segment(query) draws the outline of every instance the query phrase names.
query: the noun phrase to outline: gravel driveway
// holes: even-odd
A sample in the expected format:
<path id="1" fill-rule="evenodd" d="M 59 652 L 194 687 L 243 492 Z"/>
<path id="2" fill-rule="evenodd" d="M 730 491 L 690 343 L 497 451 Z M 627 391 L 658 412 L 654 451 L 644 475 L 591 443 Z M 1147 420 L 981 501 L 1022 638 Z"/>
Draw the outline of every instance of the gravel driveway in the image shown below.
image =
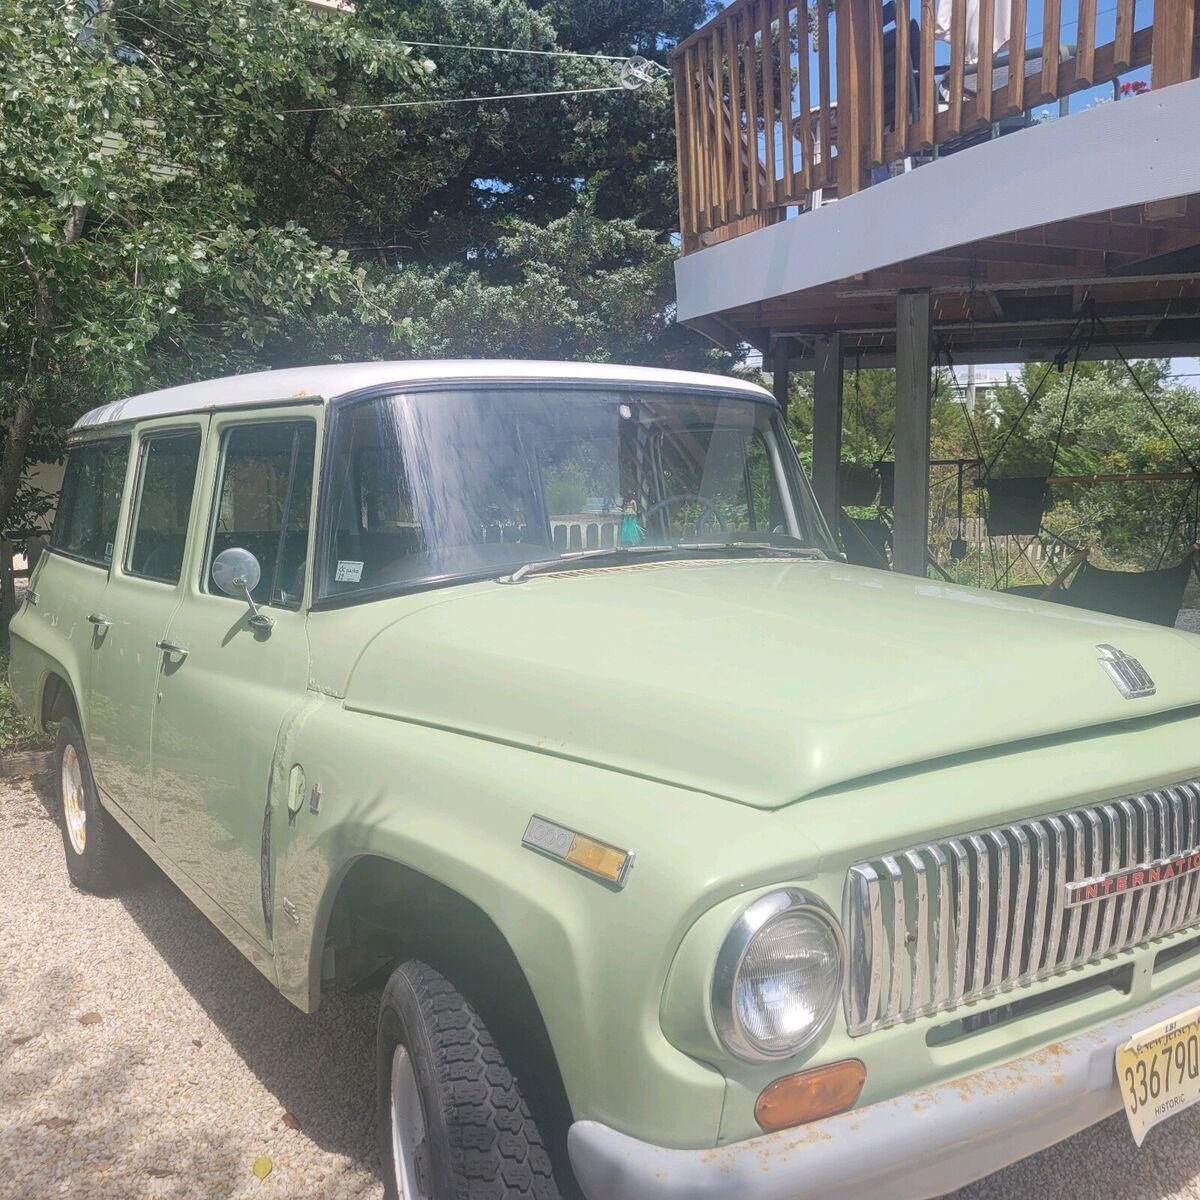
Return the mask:
<path id="1" fill-rule="evenodd" d="M 142 859 L 133 887 L 118 899 L 96 899 L 68 887 L 59 833 L 49 814 L 51 783 L 0 780 L 0 1197 L 13 1200 L 66 1196 L 79 1200 L 115 1197 L 379 1197 L 381 1192 L 373 1149 L 371 1052 L 376 996 L 336 997 L 314 1016 L 303 1016 L 282 999 L 158 871 Z M 1199 1106 L 1153 1131 L 1138 1153 L 1121 1115 L 959 1193 L 959 1197 L 1075 1200 L 1079 1197 L 1200 1197 L 1200 1110 Z M 254 1160 L 265 1154 L 274 1169 L 261 1182 L 253 1173 Z"/>
<path id="2" fill-rule="evenodd" d="M 144 857 L 132 887 L 118 899 L 97 899 L 69 888 L 59 833 L 48 813 L 53 785 L 45 778 L 0 783 L 0 1197 L 70 1196 L 74 1200 L 116 1197 L 381 1197 L 373 1146 L 373 1046 L 377 996 L 338 997 L 311 1018 L 292 1007 Z M 272 1159 L 273 1172 L 261 1183 L 252 1170 L 259 1155 Z"/>

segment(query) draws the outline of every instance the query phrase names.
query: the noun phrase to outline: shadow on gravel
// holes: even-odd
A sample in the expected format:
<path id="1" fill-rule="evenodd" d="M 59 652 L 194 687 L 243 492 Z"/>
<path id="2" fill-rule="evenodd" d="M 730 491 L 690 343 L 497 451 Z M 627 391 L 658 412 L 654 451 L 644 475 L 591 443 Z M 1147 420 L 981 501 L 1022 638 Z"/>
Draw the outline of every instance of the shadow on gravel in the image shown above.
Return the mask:
<path id="1" fill-rule="evenodd" d="M 362 1163 L 379 1173 L 374 1141 L 374 1078 L 373 1045 L 378 1002 L 377 993 L 334 995 L 315 1014 L 305 1015 L 288 1002 L 141 851 L 134 851 L 129 885 L 116 899 L 255 1076 L 297 1121 L 303 1134 L 321 1148 Z M 53 777 L 45 774 L 33 780 L 34 790 L 49 814 L 57 818 Z"/>

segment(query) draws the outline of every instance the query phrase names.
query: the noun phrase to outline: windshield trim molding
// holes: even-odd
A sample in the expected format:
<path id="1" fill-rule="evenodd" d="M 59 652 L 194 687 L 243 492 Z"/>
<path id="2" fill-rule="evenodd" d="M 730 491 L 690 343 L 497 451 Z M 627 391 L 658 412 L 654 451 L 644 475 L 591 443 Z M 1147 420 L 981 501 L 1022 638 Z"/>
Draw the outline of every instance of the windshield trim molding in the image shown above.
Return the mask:
<path id="1" fill-rule="evenodd" d="M 778 399 L 766 391 L 751 391 L 722 384 L 706 385 L 667 383 L 650 380 L 643 382 L 620 380 L 588 380 L 549 374 L 532 378 L 462 376 L 447 375 L 434 380 L 377 384 L 340 394 L 329 399 L 327 405 L 331 412 L 353 403 L 382 396 L 460 390 L 467 386 L 491 389 L 518 390 L 546 387 L 568 387 L 577 391 L 607 392 L 636 390 L 655 393 L 695 395 L 697 391 L 712 393 L 712 398 L 725 398 L 762 405 L 783 412 Z M 714 374 L 713 379 L 725 379 Z"/>

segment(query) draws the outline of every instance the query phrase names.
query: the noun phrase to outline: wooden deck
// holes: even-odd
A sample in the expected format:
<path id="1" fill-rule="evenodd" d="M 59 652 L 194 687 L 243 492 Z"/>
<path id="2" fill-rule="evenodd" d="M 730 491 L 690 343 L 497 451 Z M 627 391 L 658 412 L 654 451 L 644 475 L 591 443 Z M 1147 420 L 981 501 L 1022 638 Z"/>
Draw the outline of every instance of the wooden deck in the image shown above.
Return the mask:
<path id="1" fill-rule="evenodd" d="M 815 205 L 887 183 L 887 175 L 1021 128 L 1033 110 L 1136 70 L 1157 90 L 1198 76 L 1196 0 L 1111 0 L 1099 11 L 1096 0 L 1009 0 L 1012 36 L 1005 41 L 1003 23 L 992 37 L 999 0 L 977 0 L 981 50 L 968 56 L 967 0 L 951 0 L 950 28 L 937 28 L 937 0 L 844 0 L 811 0 L 734 0 L 716 18 L 678 46 L 673 57 L 682 249 L 686 253 L 789 218 L 800 218 Z M 1165 204 L 1122 241 L 1137 248 L 1166 222 L 1188 215 L 1177 205 Z M 1066 244 L 1047 244 L 1046 250 L 1096 250 L 1083 229 Z M 1014 262 L 1015 255 L 997 248 L 995 262 Z M 987 53 L 988 43 L 1002 43 L 997 53 Z"/>

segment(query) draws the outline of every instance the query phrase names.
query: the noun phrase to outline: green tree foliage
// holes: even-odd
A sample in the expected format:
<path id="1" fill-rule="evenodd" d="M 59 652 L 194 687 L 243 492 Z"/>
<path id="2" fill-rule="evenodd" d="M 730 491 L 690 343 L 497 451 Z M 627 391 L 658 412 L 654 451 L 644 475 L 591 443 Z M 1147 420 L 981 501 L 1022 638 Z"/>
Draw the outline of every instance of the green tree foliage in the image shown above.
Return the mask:
<path id="1" fill-rule="evenodd" d="M 842 458 L 844 462 L 867 466 L 892 457 L 895 399 L 895 372 L 889 369 L 859 368 L 848 364 L 843 383 L 843 403 L 844 421 Z M 932 458 L 957 457 L 968 436 L 966 422 L 949 370 L 941 367 L 934 372 L 931 404 Z M 789 419 L 792 435 L 807 466 L 811 462 L 812 372 L 798 372 L 793 375 Z"/>
<path id="2" fill-rule="evenodd" d="M 293 361 L 315 349 L 333 358 L 379 354 L 380 339 L 392 338 L 391 354 L 573 357 L 697 368 L 726 367 L 734 360 L 672 321 L 677 196 L 672 100 L 666 81 L 634 92 L 621 88 L 618 58 L 635 52 L 664 63 L 668 48 L 707 16 L 709 0 L 576 0 L 542 4 L 517 0 L 362 0 L 355 19 L 367 30 L 432 45 L 417 48 L 437 63 L 423 81 L 417 107 L 291 114 L 268 153 L 243 156 L 242 171 L 252 182 L 263 220 L 300 223 L 327 244 L 345 248 L 370 269 L 387 320 L 354 329 L 354 321 L 334 320 L 326 330 L 299 325 L 272 350 L 278 361 Z M 562 92 L 576 89 L 608 90 L 471 104 L 444 103 L 466 97 Z M 334 108 L 353 95 L 354 74 L 347 70 L 330 89 Z M 461 46 L 537 52 L 510 53 Z"/>
<path id="3" fill-rule="evenodd" d="M 1200 461 L 1200 398 L 1194 389 L 1171 383 L 1167 360 L 1148 360 L 1135 363 L 1136 383 L 1122 362 L 1079 363 L 1072 383 L 1070 363 L 1062 372 L 1052 371 L 1030 413 L 1015 431 L 995 469 L 997 475 L 1040 474 L 1053 469 L 1059 475 L 1175 472 L 1188 469 L 1186 457 Z M 1187 549 L 1192 534 L 1195 493 L 1188 483 L 1167 481 L 1065 486 L 1054 488 L 1047 526 L 1075 543 L 1090 545 L 1103 561 L 1146 568 L 1177 561 Z M 1047 368 L 1028 367 L 997 394 L 998 421 L 1007 429 Z M 1056 461 L 1053 450 L 1061 422 L 1062 438 Z M 1071 399 L 1063 417 L 1069 387 Z"/>
<path id="4" fill-rule="evenodd" d="M 0 411 L 7 433 L 0 469 L 0 527 L 6 520 L 26 460 L 59 455 L 64 429 L 83 409 L 133 391 L 233 371 L 330 359 L 449 355 L 569 356 L 704 367 L 730 361 L 672 321 L 675 210 L 674 143 L 669 86 L 469 105 L 440 103 L 458 97 L 619 86 L 619 64 L 604 58 L 504 54 L 406 46 L 404 40 L 613 55 L 641 52 L 662 62 L 670 45 L 705 16 L 710 0 L 558 0 L 361 0 L 353 17 L 321 17 L 297 0 L 69 0 L 57 5 L 0 0 Z"/>
<path id="5" fill-rule="evenodd" d="M 665 83 L 633 93 L 619 89 L 619 63 L 594 58 L 427 47 L 419 51 L 437 62 L 419 98 L 433 101 L 586 88 L 617 88 L 612 92 L 474 104 L 435 104 L 376 112 L 308 113 L 288 120 L 270 155 L 246 155 L 245 169 L 256 176 L 263 211 L 275 220 L 296 219 L 328 241 L 367 250 L 383 263 L 467 263 L 500 279 L 511 271 L 497 243 L 514 222 L 541 226 L 572 211 L 582 182 L 588 181 L 596 218 L 629 218 L 664 238 L 677 228 L 672 97 Z M 666 49 L 703 19 L 714 5 L 703 0 L 363 0 L 357 6 L 357 25 L 378 35 L 438 43 L 584 55 L 644 55 L 665 63 Z M 355 73 L 349 68 L 331 86 L 329 99 L 335 104 L 350 99 Z"/>
<path id="6" fill-rule="evenodd" d="M 59 6 L 0 0 L 0 405 L 8 427 L 0 473 L 0 525 L 14 500 L 27 450 L 52 455 L 64 425 L 88 407 L 137 388 L 251 366 L 284 320 L 314 308 L 366 301 L 366 278 L 346 254 L 324 247 L 296 224 L 261 222 L 253 212 L 253 195 L 238 170 L 241 157 L 277 140 L 279 119 L 273 112 L 290 100 L 323 103 L 339 73 L 351 71 L 382 98 L 408 94 L 419 72 L 408 49 L 323 20 L 300 6 L 265 0 L 229 0 L 218 9 L 204 0 L 75 0 Z"/>
<path id="7" fill-rule="evenodd" d="M 462 262 L 435 266 L 409 264 L 372 274 L 376 319 L 352 312 L 306 321 L 294 329 L 295 345 L 280 349 L 282 355 L 311 353 L 319 345 L 321 356 L 337 362 L 376 356 L 382 343 L 396 356 L 568 358 L 701 367 L 720 361 L 716 353 L 671 321 L 668 300 L 673 291 L 674 247 L 631 219 L 596 219 L 588 196 L 582 194 L 571 211 L 539 228 L 530 222 L 511 222 L 511 232 L 497 238 L 496 249 L 506 268 L 501 278 Z"/>

